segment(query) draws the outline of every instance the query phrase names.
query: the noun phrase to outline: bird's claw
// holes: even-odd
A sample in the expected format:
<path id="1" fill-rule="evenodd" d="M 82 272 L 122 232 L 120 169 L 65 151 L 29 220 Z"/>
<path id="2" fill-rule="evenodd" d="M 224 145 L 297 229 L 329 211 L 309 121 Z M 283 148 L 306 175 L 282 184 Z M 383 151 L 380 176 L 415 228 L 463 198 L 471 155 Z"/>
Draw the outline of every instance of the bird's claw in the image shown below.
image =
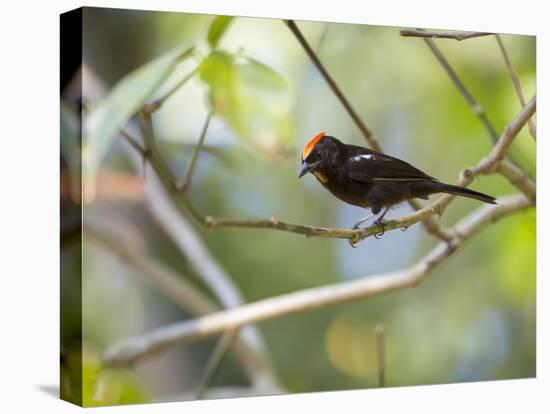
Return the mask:
<path id="1" fill-rule="evenodd" d="M 385 231 L 385 224 L 383 220 L 377 220 L 373 223 L 376 224 L 380 227 L 381 227 L 381 231 L 380 232 L 375 234 L 374 237 L 377 239 L 379 239 L 384 235 Z"/>
<path id="2" fill-rule="evenodd" d="M 354 236 L 355 237 L 350 238 L 348 241 L 351 247 L 355 248 L 357 247 L 356 244 L 360 242 L 363 238 L 363 234 L 361 230 L 358 226 L 353 226 L 353 228 L 351 228 L 357 232 Z"/>

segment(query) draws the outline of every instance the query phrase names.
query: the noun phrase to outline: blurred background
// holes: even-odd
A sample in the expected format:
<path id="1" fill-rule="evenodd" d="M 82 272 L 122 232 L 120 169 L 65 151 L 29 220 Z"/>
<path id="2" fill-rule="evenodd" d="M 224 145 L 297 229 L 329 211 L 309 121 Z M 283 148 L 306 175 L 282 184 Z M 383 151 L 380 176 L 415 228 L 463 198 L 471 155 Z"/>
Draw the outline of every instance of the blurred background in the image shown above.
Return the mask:
<path id="1" fill-rule="evenodd" d="M 122 139 L 117 138 L 105 148 L 92 174 L 85 172 L 82 289 L 83 399 L 88 406 L 191 398 L 218 338 L 179 345 L 125 369 L 106 368 L 100 354 L 117 341 L 212 310 L 321 285 L 337 283 L 399 269 L 413 264 L 436 243 L 419 225 L 365 240 L 354 249 L 344 240 L 307 238 L 291 233 L 256 229 L 222 229 L 208 234 L 157 192 L 153 170 L 142 171 L 142 161 Z M 201 63 L 201 69 L 152 116 L 159 147 L 175 175 L 182 178 L 209 111 L 214 112 L 187 196 L 202 214 L 216 217 L 275 218 L 305 225 L 348 228 L 366 213 L 334 198 L 312 176 L 296 179 L 301 149 L 320 130 L 351 144 L 366 145 L 363 137 L 286 25 L 281 20 L 234 18 L 211 55 L 207 34 L 216 16 L 175 13 L 85 8 L 83 23 L 83 111 L 93 111 L 125 75 L 172 51 L 195 47 L 194 57 L 181 62 L 148 100 L 160 97 Z M 535 377 L 535 211 L 530 209 L 489 226 L 421 286 L 366 300 L 264 322 L 243 332 L 242 342 L 254 351 L 230 352 L 206 397 L 274 394 L 378 387 L 375 325 L 385 327 L 386 387 Z M 308 41 L 386 152 L 406 160 L 444 182 L 454 182 L 463 168 L 475 165 L 492 148 L 489 135 L 422 40 L 400 37 L 398 27 L 297 22 Z M 461 41 L 435 40 L 458 74 L 482 106 L 499 134 L 521 108 L 494 36 Z M 61 332 L 67 385 L 76 364 L 70 350 L 78 347 L 79 304 L 70 302 L 80 289 L 79 244 L 62 243 L 63 298 L 71 317 L 65 315 Z M 78 104 L 65 92 L 62 103 L 62 198 L 79 198 L 70 178 L 78 174 Z M 528 100 L 535 92 L 535 37 L 503 34 L 503 40 Z M 535 143 L 525 127 L 512 146 L 510 154 L 534 178 L 535 174 Z M 516 192 L 502 177 L 485 175 L 474 182 L 472 188 L 498 197 Z M 439 221 L 449 226 L 479 206 L 475 200 L 457 199 Z M 150 280 L 155 270 L 178 281 L 178 288 L 161 288 Z M 410 212 L 406 204 L 389 212 L 389 219 Z M 139 137 L 134 120 L 127 129 Z M 173 297 L 179 288 L 184 292 L 184 300 Z M 250 366 L 260 364 L 261 379 Z"/>

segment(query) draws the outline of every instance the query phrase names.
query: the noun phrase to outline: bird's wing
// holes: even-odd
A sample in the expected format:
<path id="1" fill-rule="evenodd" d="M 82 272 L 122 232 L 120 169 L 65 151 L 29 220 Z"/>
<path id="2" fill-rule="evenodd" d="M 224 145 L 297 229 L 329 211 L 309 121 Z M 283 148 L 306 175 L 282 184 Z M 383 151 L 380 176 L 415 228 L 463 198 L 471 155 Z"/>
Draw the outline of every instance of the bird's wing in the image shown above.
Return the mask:
<path id="1" fill-rule="evenodd" d="M 386 181 L 412 181 L 429 179 L 433 178 L 406 162 L 394 157 L 369 150 L 363 148 L 357 147 L 357 150 L 350 153 L 348 161 L 349 169 L 348 169 L 350 178 L 354 180 L 363 182 Z"/>

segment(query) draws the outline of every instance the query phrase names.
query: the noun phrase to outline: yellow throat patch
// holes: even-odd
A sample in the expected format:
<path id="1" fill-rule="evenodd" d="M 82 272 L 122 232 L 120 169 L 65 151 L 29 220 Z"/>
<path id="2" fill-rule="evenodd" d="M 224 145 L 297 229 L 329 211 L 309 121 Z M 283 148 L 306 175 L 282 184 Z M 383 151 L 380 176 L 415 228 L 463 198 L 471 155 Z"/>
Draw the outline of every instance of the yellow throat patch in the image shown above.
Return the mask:
<path id="1" fill-rule="evenodd" d="M 318 171 L 313 172 L 313 173 L 319 181 L 323 184 L 325 184 L 328 180 L 328 178 L 322 173 Z"/>

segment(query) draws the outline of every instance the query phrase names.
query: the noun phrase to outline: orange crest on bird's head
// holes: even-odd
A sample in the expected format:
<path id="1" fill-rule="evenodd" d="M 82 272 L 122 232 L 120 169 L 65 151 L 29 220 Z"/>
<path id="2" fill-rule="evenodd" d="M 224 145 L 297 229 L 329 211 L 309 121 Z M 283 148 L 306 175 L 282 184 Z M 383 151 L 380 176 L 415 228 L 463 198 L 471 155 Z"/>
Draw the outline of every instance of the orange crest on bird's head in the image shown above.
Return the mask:
<path id="1" fill-rule="evenodd" d="M 319 140 L 324 137 L 326 133 L 325 132 L 321 132 L 308 142 L 303 151 L 302 156 L 302 160 L 305 160 L 311 152 Z"/>

